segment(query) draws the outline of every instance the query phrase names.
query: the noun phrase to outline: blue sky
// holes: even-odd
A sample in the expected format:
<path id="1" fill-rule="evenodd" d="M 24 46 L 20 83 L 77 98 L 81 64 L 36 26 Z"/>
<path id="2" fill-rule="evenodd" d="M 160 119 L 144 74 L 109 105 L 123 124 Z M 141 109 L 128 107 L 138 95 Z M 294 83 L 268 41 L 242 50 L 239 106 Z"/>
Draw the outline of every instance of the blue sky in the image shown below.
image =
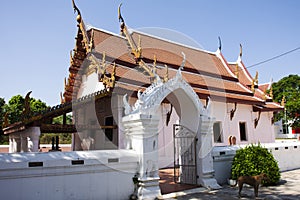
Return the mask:
<path id="1" fill-rule="evenodd" d="M 243 60 L 247 67 L 257 63 L 294 49 L 300 46 L 300 28 L 299 24 L 300 14 L 300 1 L 292 0 L 257 0 L 241 1 L 237 0 L 219 1 L 210 1 L 206 0 L 192 1 L 167 0 L 163 1 L 155 0 L 150 1 L 123 0 L 122 14 L 128 26 L 135 29 L 145 27 L 156 27 L 174 30 L 190 37 L 206 50 L 215 52 L 218 47 L 218 35 L 222 40 L 222 53 L 228 61 L 236 61 L 239 53 L 239 44 L 243 44 Z M 69 52 L 74 48 L 76 32 L 76 15 L 73 11 L 71 0 L 53 0 L 49 1 L 33 0 L 24 1 L 14 0 L 3 0 L 0 4 L 0 26 L 1 34 L 0 67 L 1 71 L 0 86 L 0 97 L 4 97 L 7 102 L 13 95 L 20 94 L 24 95 L 29 91 L 33 91 L 31 96 L 42 100 L 51 106 L 60 103 L 59 94 L 64 88 L 63 79 L 68 76 L 69 58 Z M 119 34 L 119 25 L 117 13 L 118 4 L 122 1 L 76 0 L 77 5 L 81 11 L 85 23 L 103 29 Z M 300 49 L 279 58 L 248 69 L 253 76 L 258 70 L 260 83 L 268 82 L 271 78 L 276 81 L 290 74 L 300 74 Z"/>

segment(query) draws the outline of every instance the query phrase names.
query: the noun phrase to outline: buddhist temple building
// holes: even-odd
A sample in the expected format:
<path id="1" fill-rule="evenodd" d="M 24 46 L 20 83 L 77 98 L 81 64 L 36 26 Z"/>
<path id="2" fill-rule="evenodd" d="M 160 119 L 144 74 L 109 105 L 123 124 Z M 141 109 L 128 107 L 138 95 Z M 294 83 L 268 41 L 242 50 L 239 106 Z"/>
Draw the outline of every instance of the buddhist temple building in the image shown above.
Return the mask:
<path id="1" fill-rule="evenodd" d="M 55 131 L 48 125 L 41 121 L 46 117 L 43 113 L 25 121 L 4 128 L 5 133 L 10 134 L 27 128 L 28 124 L 38 124 L 44 132 L 74 131 L 73 150 L 112 149 L 125 148 L 124 138 L 120 123 L 124 113 L 123 96 L 127 95 L 131 106 L 138 99 L 138 95 L 153 83 L 166 82 L 175 76 L 183 61 L 185 62 L 181 70 L 182 77 L 193 89 L 204 106 L 210 103 L 211 115 L 216 119 L 213 126 L 214 136 L 212 140 L 216 146 L 229 144 L 228 138 L 235 137 L 237 144 L 255 143 L 259 142 L 266 143 L 275 141 L 273 113 L 283 109 L 282 105 L 272 102 L 272 94 L 268 93 L 270 85 L 258 85 L 258 72 L 253 78 L 242 61 L 242 46 L 240 54 L 236 62 L 227 62 L 221 51 L 221 45 L 215 52 L 211 52 L 175 42 L 152 35 L 127 28 L 123 18 L 120 13 L 121 33 L 117 34 L 93 27 L 86 28 L 79 9 L 75 6 L 77 13 L 78 31 L 76 37 L 75 47 L 70 54 L 69 76 L 65 80 L 65 90 L 62 95 L 61 104 L 51 109 L 48 118 L 72 111 L 74 120 L 74 126 L 64 126 Z M 173 137 L 173 124 L 180 123 L 180 110 L 175 110 L 171 101 L 167 97 L 163 101 L 159 110 L 162 120 L 159 126 L 161 141 L 170 142 Z M 89 137 L 94 143 L 89 147 L 82 147 L 81 142 Z M 104 128 L 101 134 L 94 132 L 100 127 Z M 180 109 L 184 109 L 184 105 L 180 105 Z"/>
<path id="2" fill-rule="evenodd" d="M 254 143 L 271 143 L 275 141 L 274 122 L 274 113 L 284 108 L 272 100 L 272 90 L 269 85 L 260 86 L 258 73 L 253 77 L 248 71 L 242 60 L 242 46 L 236 61 L 230 62 L 222 55 L 221 46 L 213 52 L 172 41 L 132 29 L 128 29 L 119 9 L 120 33 L 114 33 L 90 26 L 86 28 L 82 15 L 74 3 L 78 30 L 75 39 L 75 46 L 70 55 L 69 75 L 65 80 L 65 85 L 60 104 L 42 113 L 36 113 L 20 122 L 13 124 L 7 124 L 3 131 L 10 136 L 10 152 L 38 151 L 38 140 L 40 133 L 54 132 L 59 133 L 66 132 L 73 134 L 72 151 L 109 150 L 132 149 L 140 153 L 140 163 L 139 174 L 141 180 L 148 180 L 157 181 L 157 169 L 179 165 L 185 172 L 184 165 L 195 165 L 194 176 L 183 175 L 179 178 L 186 183 L 196 183 L 213 188 L 218 186 L 213 180 L 212 159 L 209 153 L 214 146 L 236 145 Z M 72 112 L 73 120 L 73 125 L 51 125 L 51 118 Z M 184 150 L 192 157 L 196 157 L 198 151 L 200 161 L 195 162 L 182 157 L 180 151 Z M 158 157 L 150 152 L 157 152 Z M 200 176 L 198 180 L 196 173 Z"/>

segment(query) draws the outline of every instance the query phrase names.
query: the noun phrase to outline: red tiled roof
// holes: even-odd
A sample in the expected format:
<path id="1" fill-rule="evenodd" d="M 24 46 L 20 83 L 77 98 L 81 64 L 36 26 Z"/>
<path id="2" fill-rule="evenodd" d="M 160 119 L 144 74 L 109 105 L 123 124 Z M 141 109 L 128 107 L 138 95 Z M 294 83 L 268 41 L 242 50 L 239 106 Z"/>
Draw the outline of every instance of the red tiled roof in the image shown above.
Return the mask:
<path id="1" fill-rule="evenodd" d="M 247 70 L 243 70 L 239 66 L 239 75 L 238 79 L 234 76 L 236 68 L 236 64 L 228 64 L 221 53 L 221 59 L 217 54 L 175 43 L 139 32 L 133 32 L 132 35 L 135 44 L 140 38 L 142 50 L 142 59 L 147 63 L 152 66 L 155 55 L 157 60 L 157 74 L 163 78 L 166 72 L 165 63 L 169 69 L 169 78 L 174 77 L 183 59 L 182 52 L 186 55 L 186 61 L 185 66 L 182 72 L 183 78 L 192 86 L 199 97 L 204 99 L 208 96 L 214 97 L 220 101 L 245 103 L 246 104 L 264 104 L 264 94 L 260 92 L 252 93 L 249 87 L 252 83 L 247 76 L 251 77 Z M 125 37 L 120 36 L 100 30 L 94 29 L 93 39 L 94 43 L 94 55 L 101 61 L 104 51 L 106 56 L 106 61 L 116 63 L 116 83 L 114 91 L 122 93 L 131 91 L 134 95 L 138 89 L 144 89 L 150 85 L 150 77 L 143 74 L 136 63 L 129 46 Z M 80 77 L 77 85 L 74 76 L 71 72 L 69 84 L 79 87 L 81 83 Z M 73 99 L 77 93 L 73 88 L 73 91 L 66 90 L 66 93 L 73 92 Z M 112 66 L 107 66 L 107 73 L 112 73 Z M 81 70 L 83 73 L 85 65 L 81 65 Z"/>

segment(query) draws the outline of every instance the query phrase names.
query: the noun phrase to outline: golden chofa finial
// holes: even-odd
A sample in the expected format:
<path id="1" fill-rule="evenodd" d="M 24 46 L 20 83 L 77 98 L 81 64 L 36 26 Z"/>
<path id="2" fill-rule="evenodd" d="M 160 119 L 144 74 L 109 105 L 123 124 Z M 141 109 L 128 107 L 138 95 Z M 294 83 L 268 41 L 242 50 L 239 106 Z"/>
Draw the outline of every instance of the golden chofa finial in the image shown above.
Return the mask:
<path id="1" fill-rule="evenodd" d="M 240 46 L 240 51 L 239 56 L 241 59 L 242 56 L 242 52 L 243 54 L 242 50 L 243 52 L 242 45 L 241 43 Z"/>
<path id="2" fill-rule="evenodd" d="M 74 1 L 75 0 L 72 0 L 73 10 L 74 8 L 74 13 L 77 12 L 78 16 L 77 14 L 77 18 L 76 18 L 78 23 L 82 22 L 80 21 L 82 20 L 80 11 L 76 5 Z"/>
<path id="3" fill-rule="evenodd" d="M 118 9 L 118 14 L 119 22 L 125 23 L 124 22 L 124 20 L 121 14 L 121 9 L 122 3 L 120 3 Z"/>
<path id="4" fill-rule="evenodd" d="M 221 52 L 222 46 L 221 39 L 219 35 L 218 39 L 219 41 L 219 46 L 218 48 Z"/>
<path id="5" fill-rule="evenodd" d="M 123 18 L 121 14 L 121 8 L 122 4 L 121 2 L 118 8 L 118 17 L 120 23 L 121 21 L 120 27 L 120 31 L 122 36 L 124 33 L 125 23 Z"/>

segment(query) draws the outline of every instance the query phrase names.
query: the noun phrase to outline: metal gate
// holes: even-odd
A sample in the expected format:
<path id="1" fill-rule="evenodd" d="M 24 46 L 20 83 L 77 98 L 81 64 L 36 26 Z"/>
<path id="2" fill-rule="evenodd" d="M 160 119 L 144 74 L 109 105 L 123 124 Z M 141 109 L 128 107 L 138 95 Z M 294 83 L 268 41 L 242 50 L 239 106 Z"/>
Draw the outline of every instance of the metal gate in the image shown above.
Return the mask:
<path id="1" fill-rule="evenodd" d="M 183 126 L 178 124 L 174 124 L 173 126 L 174 146 L 174 182 L 176 183 L 193 184 L 197 184 L 197 173 L 196 152 L 196 141 L 197 143 L 196 133 L 193 132 L 186 127 Z"/>

